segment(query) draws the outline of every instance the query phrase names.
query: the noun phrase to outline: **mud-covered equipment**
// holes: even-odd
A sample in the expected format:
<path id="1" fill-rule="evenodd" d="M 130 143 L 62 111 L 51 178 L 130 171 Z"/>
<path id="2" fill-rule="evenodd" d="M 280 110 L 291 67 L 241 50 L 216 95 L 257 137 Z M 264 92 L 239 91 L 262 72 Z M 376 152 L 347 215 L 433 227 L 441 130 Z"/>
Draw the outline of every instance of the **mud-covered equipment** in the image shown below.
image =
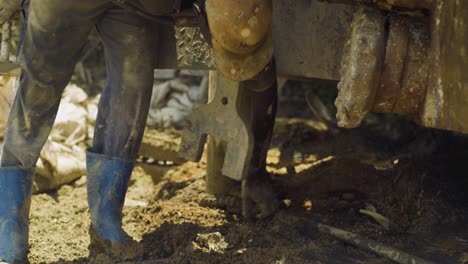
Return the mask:
<path id="1" fill-rule="evenodd" d="M 468 82 L 466 73 L 468 43 L 467 32 L 468 2 L 452 0 L 303 0 L 293 1 L 273 0 L 272 17 L 272 30 L 274 53 L 278 74 L 289 79 L 320 79 L 340 81 L 339 97 L 336 103 L 339 115 L 338 120 L 341 127 L 357 127 L 368 112 L 395 113 L 409 115 L 422 126 L 459 132 L 468 133 L 468 118 L 466 104 Z M 225 18 L 221 16 L 227 7 L 219 6 L 223 1 L 208 1 L 206 3 L 206 12 L 212 37 L 216 67 L 227 79 L 242 80 L 238 77 L 244 74 L 249 64 L 245 64 L 244 73 L 238 73 L 234 63 L 226 63 L 243 52 L 243 46 L 236 46 L 238 39 L 226 37 L 237 31 L 242 23 L 233 16 L 235 8 L 231 7 Z M 214 69 L 209 56 L 197 56 L 201 59 L 189 61 L 192 57 L 190 51 L 180 48 L 175 55 L 169 55 L 178 58 L 181 66 L 189 68 L 205 66 Z M 227 20 L 226 26 L 213 22 L 213 18 L 220 17 L 219 21 Z M 182 44 L 190 42 L 180 36 L 176 41 Z M 256 66 L 260 68 L 264 62 L 258 58 Z M 242 5 L 246 6 L 256 1 L 243 1 Z M 235 27 L 228 24 L 230 19 L 236 21 Z M 220 12 L 210 12 L 219 8 Z M 360 10 L 366 10 L 364 16 Z M 235 45 L 228 45 L 231 41 Z M 159 60 L 165 62 L 172 60 Z"/>
<path id="2" fill-rule="evenodd" d="M 228 79 L 241 81 L 251 79 L 260 73 L 268 64 L 271 60 L 273 54 L 271 30 L 272 18 L 272 0 L 249 0 L 243 1 L 221 0 L 207 0 L 205 4 L 208 21 L 217 69 Z"/>
<path id="3" fill-rule="evenodd" d="M 29 224 L 29 217 L 32 189 L 33 169 L 24 169 L 17 167 L 6 167 L 0 169 L 0 258 L 0 262 L 12 263 L 26 261 L 28 252 Z"/>

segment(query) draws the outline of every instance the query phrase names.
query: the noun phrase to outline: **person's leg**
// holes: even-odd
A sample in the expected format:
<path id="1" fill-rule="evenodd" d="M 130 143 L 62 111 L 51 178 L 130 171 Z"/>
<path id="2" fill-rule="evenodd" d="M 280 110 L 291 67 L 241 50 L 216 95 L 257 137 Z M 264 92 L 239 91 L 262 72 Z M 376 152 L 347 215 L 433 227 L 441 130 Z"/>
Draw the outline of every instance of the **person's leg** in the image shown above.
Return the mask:
<path id="1" fill-rule="evenodd" d="M 154 79 L 154 56 L 156 49 L 153 43 L 154 31 L 151 22 L 120 9 L 112 9 L 106 13 L 105 17 L 98 23 L 98 30 L 103 40 L 105 52 L 107 69 L 107 81 L 100 100 L 94 136 L 93 152 L 126 160 L 132 160 L 136 159 L 146 124 Z"/>
<path id="2" fill-rule="evenodd" d="M 28 8 L 27 12 L 28 16 L 22 40 L 19 56 L 23 71 L 8 122 L 0 165 L 0 261 L 12 263 L 16 261 L 26 261 L 28 249 L 29 212 L 31 197 L 31 188 L 34 168 L 42 148 L 49 134 L 57 112 L 63 89 L 69 80 L 81 50 L 94 23 L 93 19 L 100 11 L 96 8 L 101 0 L 76 1 L 72 0 L 33 0 L 22 2 Z M 87 3 L 78 5 L 82 2 Z"/>
<path id="3" fill-rule="evenodd" d="M 122 209 L 131 173 L 142 139 L 148 113 L 152 93 L 154 67 L 153 63 L 155 48 L 152 44 L 153 33 L 151 25 L 148 21 L 120 9 L 109 9 L 98 24 L 98 30 L 102 38 L 105 50 L 107 70 L 107 83 L 101 96 L 95 129 L 93 147 L 87 152 L 88 199 L 91 216 L 91 240 L 90 251 L 92 255 L 103 252 L 114 256 L 122 261 L 136 256 L 142 253 L 142 247 L 126 234 L 122 227 Z"/>
<path id="4" fill-rule="evenodd" d="M 31 168 L 35 166 L 41 150 L 49 134 L 57 113 L 63 90 L 69 81 L 74 70 L 75 65 L 87 40 L 88 35 L 98 18 L 97 15 L 102 12 L 103 0 L 88 0 L 84 1 L 66 0 L 30 0 L 27 21 L 21 43 L 19 55 L 19 61 L 23 69 L 18 90 L 10 114 L 0 163 L 1 167 L 18 166 L 25 168 Z"/>

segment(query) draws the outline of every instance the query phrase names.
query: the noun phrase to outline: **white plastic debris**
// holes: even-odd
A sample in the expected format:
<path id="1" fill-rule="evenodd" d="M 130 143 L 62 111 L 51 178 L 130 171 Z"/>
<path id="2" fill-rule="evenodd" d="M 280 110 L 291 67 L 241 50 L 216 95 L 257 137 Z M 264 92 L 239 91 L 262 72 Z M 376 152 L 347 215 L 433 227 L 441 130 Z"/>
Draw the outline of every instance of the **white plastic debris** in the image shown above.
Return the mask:
<path id="1" fill-rule="evenodd" d="M 88 95 L 80 88 L 77 85 L 73 84 L 69 84 L 64 91 L 62 98 L 63 98 L 62 102 L 68 102 L 74 104 L 84 104 L 88 99 Z"/>
<path id="2" fill-rule="evenodd" d="M 203 72 L 197 71 L 193 72 L 189 71 L 182 71 L 176 79 L 170 80 L 163 80 L 163 82 L 156 81 L 153 90 L 152 100 L 147 122 L 148 127 L 161 128 L 167 128 L 181 125 L 185 119 L 193 110 L 204 102 L 208 89 L 208 81 L 207 72 Z M 200 82 L 200 77 L 202 77 Z"/>
<path id="3" fill-rule="evenodd" d="M 85 149 L 78 147 L 71 147 L 55 142 L 48 140 L 41 152 L 39 161 L 36 166 L 36 174 L 33 191 L 37 193 L 49 191 L 55 189 L 64 184 L 68 184 L 86 174 L 85 155 Z"/>
<path id="4" fill-rule="evenodd" d="M 87 135 L 87 117 L 88 113 L 85 107 L 75 104 L 67 102 L 62 102 L 60 105 L 54 126 L 52 131 L 50 135 L 50 139 L 56 142 L 60 142 L 66 145 L 71 146 L 75 145 L 80 142 L 85 140 Z"/>
<path id="5" fill-rule="evenodd" d="M 84 91 L 75 85 L 69 85 L 65 90 L 63 96 L 52 131 L 40 154 L 40 157 L 36 166 L 36 175 L 34 183 L 34 192 L 37 193 L 49 191 L 55 189 L 64 184 L 68 184 L 86 174 L 85 155 L 85 147 L 80 147 L 88 136 L 88 128 L 94 126 L 89 124 L 88 117 L 90 114 L 88 110 L 93 108 L 88 102 L 88 97 Z"/>

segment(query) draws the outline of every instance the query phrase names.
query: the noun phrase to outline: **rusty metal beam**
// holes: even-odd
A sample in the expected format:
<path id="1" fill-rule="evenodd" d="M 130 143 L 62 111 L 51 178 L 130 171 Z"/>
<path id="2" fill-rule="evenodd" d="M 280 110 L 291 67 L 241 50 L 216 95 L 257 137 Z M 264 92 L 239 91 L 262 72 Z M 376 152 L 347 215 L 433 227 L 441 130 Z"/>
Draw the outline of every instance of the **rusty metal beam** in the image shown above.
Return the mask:
<path id="1" fill-rule="evenodd" d="M 339 92 L 336 101 L 338 125 L 342 127 L 352 128 L 359 126 L 366 115 L 372 109 L 382 73 L 382 68 L 385 52 L 385 18 L 378 9 L 361 6 L 356 12 L 351 26 L 351 30 L 349 39 L 345 47 L 341 70 L 341 80 L 338 85 Z"/>
<path id="2" fill-rule="evenodd" d="M 316 0 L 297 0 L 293 1 L 273 0 L 273 37 L 274 53 L 277 64 L 277 70 L 280 75 L 295 79 L 314 78 L 334 80 L 340 80 L 340 74 L 339 74 L 342 52 L 354 11 L 353 7 L 348 5 L 324 3 Z"/>
<path id="3" fill-rule="evenodd" d="M 430 56 L 431 61 L 429 81 L 427 97 L 421 118 L 420 123 L 425 126 L 438 128 L 461 132 L 468 133 L 468 20 L 468 1 L 450 0 L 438 0 L 437 4 L 432 17 L 432 43 Z"/>

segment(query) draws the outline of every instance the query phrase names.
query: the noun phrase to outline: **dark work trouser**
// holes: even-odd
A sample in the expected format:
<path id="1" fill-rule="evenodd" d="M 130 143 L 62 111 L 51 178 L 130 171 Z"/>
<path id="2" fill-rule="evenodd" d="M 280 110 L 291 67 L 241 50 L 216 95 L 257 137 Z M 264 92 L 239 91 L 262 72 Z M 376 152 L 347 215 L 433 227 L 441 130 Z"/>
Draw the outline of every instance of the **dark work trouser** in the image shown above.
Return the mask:
<path id="1" fill-rule="evenodd" d="M 23 4 L 29 5 L 27 22 L 23 36 L 19 56 L 19 60 L 23 69 L 17 94 L 14 101 L 7 127 L 0 167 L 15 166 L 30 168 L 35 166 L 41 150 L 52 128 L 64 88 L 69 81 L 91 30 L 96 27 L 104 43 L 106 60 L 107 82 L 101 97 L 94 136 L 93 152 L 131 161 L 136 158 L 144 130 L 152 92 L 154 48 L 152 44 L 152 34 L 150 23 L 142 18 L 115 7 L 107 0 L 29 0 Z"/>

